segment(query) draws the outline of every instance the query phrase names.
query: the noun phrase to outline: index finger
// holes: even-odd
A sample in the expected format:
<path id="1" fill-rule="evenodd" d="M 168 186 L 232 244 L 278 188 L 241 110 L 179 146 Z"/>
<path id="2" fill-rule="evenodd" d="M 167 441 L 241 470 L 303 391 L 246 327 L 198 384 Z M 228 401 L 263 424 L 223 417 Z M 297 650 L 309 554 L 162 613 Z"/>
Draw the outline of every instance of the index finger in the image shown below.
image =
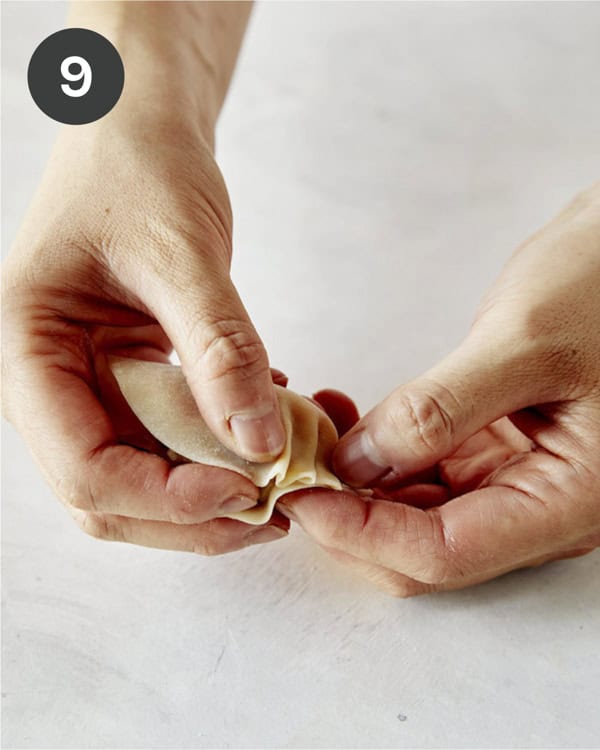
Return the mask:
<path id="1" fill-rule="evenodd" d="M 112 421 L 96 395 L 90 363 L 81 361 L 56 364 L 61 358 L 54 353 L 54 363 L 42 356 L 31 359 L 19 368 L 18 388 L 23 390 L 16 400 L 19 404 L 18 426 L 26 435 L 38 464 L 60 498 L 72 507 L 84 510 L 180 524 L 196 523 L 253 506 L 258 498 L 258 490 L 252 482 L 237 473 L 196 464 L 173 465 L 157 455 L 120 443 Z"/>
<path id="2" fill-rule="evenodd" d="M 487 485 L 434 508 L 423 509 L 384 500 L 367 500 L 353 493 L 316 490 L 286 496 L 279 506 L 285 512 L 289 509 L 293 518 L 322 545 L 343 551 L 362 559 L 396 571 L 422 582 L 439 585 L 463 579 L 489 577 L 520 566 L 535 557 L 541 557 L 575 542 L 600 523 L 600 509 L 597 502 L 598 488 L 586 483 L 580 468 L 543 450 L 520 455 L 489 478 Z"/>

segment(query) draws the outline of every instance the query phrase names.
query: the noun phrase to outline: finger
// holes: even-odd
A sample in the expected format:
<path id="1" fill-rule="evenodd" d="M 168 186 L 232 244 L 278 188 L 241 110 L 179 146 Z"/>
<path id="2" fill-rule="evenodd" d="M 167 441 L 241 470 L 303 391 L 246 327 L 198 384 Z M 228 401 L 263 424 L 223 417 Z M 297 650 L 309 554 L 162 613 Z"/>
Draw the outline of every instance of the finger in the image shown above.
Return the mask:
<path id="1" fill-rule="evenodd" d="M 69 505 L 84 510 L 181 523 L 193 523 L 256 504 L 258 490 L 249 480 L 235 473 L 194 464 L 174 466 L 160 457 L 119 443 L 113 424 L 96 396 L 97 382 L 87 360 L 78 362 L 68 357 L 64 366 L 22 366 L 19 372 L 19 385 L 23 390 L 21 397 L 21 427 L 33 448 L 35 456 L 59 497 Z M 59 352 L 55 358 L 66 355 L 59 343 Z"/>
<path id="2" fill-rule="evenodd" d="M 97 513 L 88 513 L 75 509 L 70 509 L 71 514 L 80 528 L 90 536 L 107 541 L 117 541 L 155 548 L 189 552 L 204 555 L 218 555 L 241 549 L 250 545 L 267 543 L 285 538 L 288 532 L 285 526 L 273 524 L 257 527 L 250 527 L 246 524 L 229 519 L 216 519 L 206 523 L 183 526 L 163 522 L 142 520 L 122 516 Z"/>
<path id="3" fill-rule="evenodd" d="M 335 560 L 351 571 L 392 596 L 402 598 L 406 598 L 435 592 L 452 591 L 484 583 L 520 568 L 538 567 L 547 563 L 566 559 L 575 558 L 588 554 L 593 550 L 587 549 L 572 550 L 545 556 L 534 560 L 528 561 L 518 566 L 511 566 L 486 574 L 439 584 L 429 584 L 420 582 L 389 569 L 370 563 L 348 554 L 334 549 L 322 548 Z"/>
<path id="4" fill-rule="evenodd" d="M 600 488 L 589 485 L 590 478 L 581 467 L 574 467 L 554 456 L 541 451 L 521 455 L 501 468 L 487 480 L 486 486 L 430 510 L 423 510 L 403 504 L 379 500 L 366 501 L 351 493 L 317 490 L 290 495 L 280 502 L 280 507 L 287 516 L 289 509 L 306 531 L 322 545 L 336 548 L 365 560 L 391 569 L 425 583 L 459 585 L 464 581 L 479 581 L 525 564 L 529 560 L 573 546 L 586 533 L 600 528 L 600 510 L 597 499 Z"/>
<path id="5" fill-rule="evenodd" d="M 86 489 L 79 494 L 71 496 L 70 505 L 88 511 L 130 516 L 135 518 L 170 522 L 177 524 L 194 524 L 217 517 L 239 512 L 253 507 L 258 503 L 259 490 L 248 480 L 235 472 L 194 463 L 186 463 L 174 466 L 164 459 L 129 446 L 108 444 L 90 454 L 86 468 Z"/>
<path id="6" fill-rule="evenodd" d="M 275 368 L 270 368 L 273 383 L 282 387 L 287 387 L 289 379 L 286 374 L 279 370 Z"/>
<path id="7" fill-rule="evenodd" d="M 396 488 L 421 484 L 439 484 L 447 486 L 453 496 L 471 491 L 477 488 L 483 480 L 515 454 L 531 450 L 532 442 L 517 430 L 508 419 L 504 418 L 481 430 L 463 443 L 450 456 L 434 466 L 407 476 L 400 474 L 392 469 L 374 483 L 376 487 L 381 488 L 384 493 Z"/>
<path id="8" fill-rule="evenodd" d="M 498 340 L 472 335 L 462 346 L 424 376 L 395 390 L 359 422 L 340 442 L 334 451 L 333 464 L 335 471 L 345 482 L 354 486 L 370 486 L 392 468 L 398 477 L 408 476 L 434 465 L 452 454 L 465 440 L 496 420 L 529 404 L 552 399 L 557 393 L 557 375 L 545 362 L 541 365 L 529 354 L 525 355 L 512 344 L 501 346 Z"/>
<path id="9" fill-rule="evenodd" d="M 594 425 L 600 425 L 600 407 L 590 402 L 581 402 L 571 401 L 567 403 L 553 403 L 525 409 L 510 415 L 509 419 L 519 432 L 530 440 L 530 444 L 538 445 L 553 453 L 582 460 L 584 455 L 590 466 L 597 465 L 597 455 L 593 453 L 594 437 L 585 438 L 581 436 L 590 434 L 590 426 L 593 434 L 597 429 Z"/>
<path id="10" fill-rule="evenodd" d="M 325 389 L 313 394 L 313 399 L 320 404 L 333 422 L 340 437 L 350 430 L 360 418 L 358 410 L 352 399 L 342 392 L 334 389 Z"/>
<path id="11" fill-rule="evenodd" d="M 381 499 L 404 503 L 419 508 L 431 508 L 441 505 L 450 499 L 450 492 L 448 488 L 442 485 L 430 484 L 418 484 L 387 490 L 375 488 L 373 496 L 377 499 Z"/>
<path id="12" fill-rule="evenodd" d="M 393 469 L 375 482 L 375 486 L 384 490 L 417 484 L 430 484 L 441 483 L 439 465 L 434 466 L 407 476 L 396 473 Z"/>
<path id="13" fill-rule="evenodd" d="M 530 451 L 533 447 L 532 442 L 512 425 L 509 419 L 504 418 L 485 428 L 464 442 L 449 458 L 442 461 L 439 466 L 441 481 L 450 488 L 453 497 L 477 489 L 484 480 L 515 455 Z"/>
<path id="14" fill-rule="evenodd" d="M 181 263 L 159 268 L 159 272 L 145 277 L 143 288 L 138 289 L 142 301 L 151 308 L 175 347 L 188 383 L 204 419 L 221 442 L 241 456 L 251 461 L 265 461 L 279 455 L 286 441 L 266 351 L 228 275 L 227 269 L 216 265 L 212 268 L 199 264 L 196 253 L 181 253 Z"/>
<path id="15" fill-rule="evenodd" d="M 90 326 L 89 330 L 96 350 L 110 351 L 113 355 L 117 351 L 126 351 L 131 347 L 146 347 L 154 349 L 167 356 L 172 352 L 172 345 L 161 326 L 155 323 L 142 326 L 119 327 L 115 326 Z"/>
<path id="16" fill-rule="evenodd" d="M 120 389 L 110 366 L 111 357 L 103 353 L 95 355 L 96 391 L 102 406 L 106 412 L 117 436 L 117 442 L 132 446 L 168 458 L 168 448 L 149 432 L 132 410 Z M 136 354 L 149 361 L 159 361 L 159 357 L 167 355 L 159 355 L 158 350 L 151 348 L 144 358 L 144 350 L 136 350 Z M 125 356 L 130 356 L 129 350 Z"/>
<path id="17" fill-rule="evenodd" d="M 116 356 L 128 357 L 136 359 L 162 363 L 166 364 L 170 362 L 169 356 L 157 348 L 149 346 L 142 345 L 138 346 L 116 347 L 111 350 L 111 355 Z"/>
<path id="18" fill-rule="evenodd" d="M 404 598 L 430 593 L 436 590 L 434 585 L 422 583 L 389 569 L 365 561 L 336 549 L 323 547 L 330 557 L 357 575 L 365 579 L 388 594 L 395 597 Z"/>
<path id="19" fill-rule="evenodd" d="M 330 556 L 351 571 L 365 579 L 385 592 L 396 597 L 405 598 L 434 592 L 451 591 L 487 582 L 492 579 L 515 570 L 513 566 L 484 575 L 438 585 L 423 583 L 386 568 L 372 564 L 341 551 L 322 547 Z M 537 567 L 550 562 L 579 557 L 588 554 L 594 550 L 586 548 L 561 552 L 528 561 L 517 567 Z"/>
<path id="20" fill-rule="evenodd" d="M 558 552 L 543 556 L 527 562 L 526 567 L 539 567 L 547 563 L 570 559 L 573 559 L 584 556 L 592 552 L 596 548 L 582 548 L 578 549 L 571 549 Z"/>
<path id="21" fill-rule="evenodd" d="M 426 579 L 427 566 L 431 561 L 433 548 L 437 551 L 438 542 L 431 527 L 432 523 L 426 511 L 385 500 L 366 500 L 355 494 L 345 491 L 334 492 L 320 489 L 300 491 L 286 496 L 278 502 L 279 511 L 298 524 L 322 546 L 341 551 L 375 565 L 386 568 L 423 582 L 435 583 Z"/>

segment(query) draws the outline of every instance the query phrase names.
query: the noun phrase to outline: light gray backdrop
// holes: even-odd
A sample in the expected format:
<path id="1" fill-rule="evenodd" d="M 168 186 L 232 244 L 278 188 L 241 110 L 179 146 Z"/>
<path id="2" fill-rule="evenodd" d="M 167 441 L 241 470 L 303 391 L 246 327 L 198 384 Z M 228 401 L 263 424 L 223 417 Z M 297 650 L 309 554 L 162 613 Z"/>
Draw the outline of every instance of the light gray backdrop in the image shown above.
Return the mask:
<path id="1" fill-rule="evenodd" d="M 326 385 L 348 390 L 365 410 L 398 383 L 418 374 L 457 343 L 466 330 L 478 300 L 514 247 L 600 174 L 600 4 L 470 4 L 261 4 L 257 5 L 218 133 L 218 155 L 230 189 L 236 220 L 234 278 L 276 365 L 289 373 L 292 387 L 305 393 Z M 215 559 L 101 543 L 81 535 L 47 489 L 18 435 L 4 428 L 3 525 L 4 600 L 3 737 L 6 748 L 405 747 L 590 747 L 600 739 L 600 553 L 509 576 L 469 591 L 404 601 L 387 598 L 335 565 L 298 531 L 285 542 Z M 31 102 L 26 86 L 26 65 L 37 43 L 64 24 L 64 4 L 3 2 L 3 241 L 10 246 L 57 129 Z"/>

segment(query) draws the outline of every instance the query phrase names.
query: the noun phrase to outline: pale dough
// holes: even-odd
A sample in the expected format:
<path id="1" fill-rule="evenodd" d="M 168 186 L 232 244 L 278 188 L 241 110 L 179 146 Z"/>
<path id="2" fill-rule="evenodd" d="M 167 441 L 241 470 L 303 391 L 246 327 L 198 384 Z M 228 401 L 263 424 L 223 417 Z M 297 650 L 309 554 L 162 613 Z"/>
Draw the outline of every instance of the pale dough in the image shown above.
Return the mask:
<path id="1" fill-rule="evenodd" d="M 341 483 L 328 467 L 330 453 L 337 440 L 337 432 L 331 420 L 321 409 L 305 398 L 285 388 L 275 385 L 287 438 L 284 450 L 275 461 L 268 463 L 254 463 L 242 459 L 222 445 L 209 429 L 200 414 L 180 367 L 172 365 L 126 358 L 112 358 L 111 367 L 120 389 L 132 410 L 149 432 L 173 452 L 191 461 L 232 470 L 250 479 L 262 491 L 257 507 L 228 516 L 252 524 L 262 524 L 269 520 L 276 502 L 283 495 L 298 489 L 317 486 L 342 490 Z"/>

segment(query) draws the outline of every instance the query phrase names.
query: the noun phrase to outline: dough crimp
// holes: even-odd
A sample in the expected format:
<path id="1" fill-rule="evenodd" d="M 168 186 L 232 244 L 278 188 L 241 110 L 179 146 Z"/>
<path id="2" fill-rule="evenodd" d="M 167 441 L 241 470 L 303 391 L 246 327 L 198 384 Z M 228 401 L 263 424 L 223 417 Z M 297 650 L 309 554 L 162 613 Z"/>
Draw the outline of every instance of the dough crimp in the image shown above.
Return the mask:
<path id="1" fill-rule="evenodd" d="M 191 461 L 235 471 L 251 480 L 261 491 L 258 505 L 253 508 L 228 516 L 251 524 L 263 524 L 269 520 L 277 500 L 285 494 L 302 488 L 323 487 L 339 490 L 343 485 L 329 468 L 329 457 L 338 437 L 335 426 L 328 416 L 312 402 L 297 393 L 275 385 L 286 435 L 285 448 L 275 461 L 267 463 L 255 463 L 242 459 L 220 443 L 207 426 L 198 409 L 180 367 L 168 364 L 117 357 L 111 359 L 111 369 L 122 393 L 132 410 L 149 432 L 170 450 L 171 454 Z"/>

